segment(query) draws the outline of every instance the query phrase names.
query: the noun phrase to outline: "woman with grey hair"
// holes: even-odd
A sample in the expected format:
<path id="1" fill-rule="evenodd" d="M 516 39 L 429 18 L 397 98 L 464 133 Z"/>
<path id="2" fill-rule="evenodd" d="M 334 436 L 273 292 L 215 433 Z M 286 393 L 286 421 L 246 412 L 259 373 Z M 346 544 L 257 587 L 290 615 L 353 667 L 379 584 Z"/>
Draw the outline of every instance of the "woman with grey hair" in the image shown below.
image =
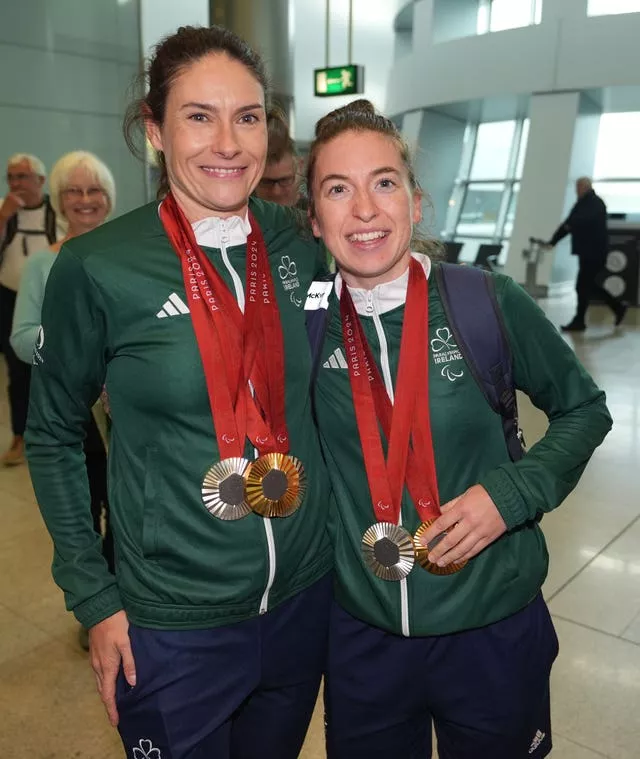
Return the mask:
<path id="1" fill-rule="evenodd" d="M 115 183 L 109 168 L 93 154 L 85 151 L 75 151 L 62 156 L 53 167 L 49 181 L 51 194 L 51 203 L 57 218 L 65 219 L 68 225 L 66 235 L 46 249 L 32 254 L 26 261 L 18 293 L 11 337 L 11 344 L 18 357 L 24 362 L 31 363 L 40 325 L 40 317 L 46 282 L 57 253 L 66 241 L 92 230 L 102 224 L 112 212 L 115 204 Z"/>
<path id="2" fill-rule="evenodd" d="M 32 254 L 27 260 L 18 292 L 10 342 L 19 359 L 30 364 L 41 347 L 44 336 L 40 326 L 46 282 L 59 250 L 66 241 L 90 231 L 101 225 L 111 213 L 115 205 L 115 183 L 110 169 L 93 154 L 85 151 L 75 151 L 62 156 L 54 166 L 49 180 L 52 205 L 57 217 L 65 219 L 68 225 L 66 236 L 46 249 Z M 105 419 L 100 405 L 91 417 L 87 426 L 84 448 L 89 484 L 94 529 L 102 536 L 103 514 L 106 526 L 102 547 L 104 557 L 113 573 L 113 543 L 108 517 L 106 458 L 105 442 L 97 424 Z M 82 647 L 88 651 L 88 635 L 85 628 L 81 626 L 79 638 Z"/>

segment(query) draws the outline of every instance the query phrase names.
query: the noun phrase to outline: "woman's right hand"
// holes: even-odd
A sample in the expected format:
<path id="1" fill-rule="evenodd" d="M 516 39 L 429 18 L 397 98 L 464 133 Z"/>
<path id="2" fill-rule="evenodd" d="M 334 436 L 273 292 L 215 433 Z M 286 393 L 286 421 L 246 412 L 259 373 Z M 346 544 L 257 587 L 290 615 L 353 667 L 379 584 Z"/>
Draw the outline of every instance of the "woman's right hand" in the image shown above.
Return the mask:
<path id="1" fill-rule="evenodd" d="M 129 624 L 125 611 L 120 611 L 89 629 L 89 633 L 91 665 L 95 673 L 98 691 L 106 709 L 110 723 L 115 728 L 118 723 L 118 715 L 115 698 L 115 686 L 121 663 L 127 683 L 133 688 L 136 683 L 136 670 L 129 637 Z"/>

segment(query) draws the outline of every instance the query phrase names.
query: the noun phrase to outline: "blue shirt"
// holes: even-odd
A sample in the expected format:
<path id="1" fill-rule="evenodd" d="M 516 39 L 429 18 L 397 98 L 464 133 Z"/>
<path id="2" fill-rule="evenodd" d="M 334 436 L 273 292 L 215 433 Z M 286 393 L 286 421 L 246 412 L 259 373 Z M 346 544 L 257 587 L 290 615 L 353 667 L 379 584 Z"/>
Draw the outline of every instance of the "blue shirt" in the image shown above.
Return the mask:
<path id="1" fill-rule="evenodd" d="M 52 267 L 56 259 L 56 254 L 47 249 L 34 253 L 28 257 L 23 271 L 16 301 L 10 342 L 16 354 L 22 361 L 31 364 L 33 352 L 41 322 L 41 313 L 47 280 Z"/>

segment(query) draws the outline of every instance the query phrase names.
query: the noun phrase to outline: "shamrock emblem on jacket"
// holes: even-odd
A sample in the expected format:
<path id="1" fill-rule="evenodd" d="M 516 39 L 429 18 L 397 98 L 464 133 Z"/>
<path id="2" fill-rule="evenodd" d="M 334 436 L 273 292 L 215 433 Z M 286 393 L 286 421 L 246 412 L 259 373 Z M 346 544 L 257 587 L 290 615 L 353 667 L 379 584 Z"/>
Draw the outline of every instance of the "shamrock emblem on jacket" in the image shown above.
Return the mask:
<path id="1" fill-rule="evenodd" d="M 133 755 L 134 759 L 161 759 L 161 753 L 158 748 L 154 748 L 151 740 L 145 739 L 141 739 L 139 742 L 139 747 L 133 747 Z"/>
<path id="2" fill-rule="evenodd" d="M 297 274 L 297 267 L 296 262 L 292 260 L 290 256 L 286 255 L 281 257 L 281 264 L 278 268 L 279 274 L 281 279 L 284 280 L 290 277 L 295 277 Z"/>
<path id="3" fill-rule="evenodd" d="M 433 353 L 437 353 L 443 350 L 453 350 L 457 348 L 457 346 L 453 340 L 453 336 L 449 328 L 441 328 L 436 331 L 436 337 L 430 341 Z"/>

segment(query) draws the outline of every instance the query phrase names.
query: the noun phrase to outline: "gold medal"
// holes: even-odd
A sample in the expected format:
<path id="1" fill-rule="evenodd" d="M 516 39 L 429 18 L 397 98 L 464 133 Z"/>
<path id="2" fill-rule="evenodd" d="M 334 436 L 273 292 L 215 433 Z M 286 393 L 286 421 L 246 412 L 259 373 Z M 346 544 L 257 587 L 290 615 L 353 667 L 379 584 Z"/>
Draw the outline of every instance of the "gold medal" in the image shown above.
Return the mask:
<path id="1" fill-rule="evenodd" d="M 448 531 L 444 531 L 439 534 L 426 546 L 422 544 L 422 538 L 429 528 L 437 520 L 433 519 L 422 523 L 416 532 L 413 539 L 415 554 L 416 559 L 422 568 L 432 574 L 440 576 L 454 574 L 461 570 L 467 563 L 467 561 L 449 564 L 443 568 L 429 561 L 428 556 L 431 551 L 447 536 Z"/>
<path id="2" fill-rule="evenodd" d="M 252 466 L 252 462 L 243 458 L 229 458 L 218 462 L 210 468 L 204 479 L 201 492 L 204 505 L 213 516 L 225 521 L 230 521 L 240 519 L 251 513 L 251 509 L 246 500 L 246 487 L 247 477 Z"/>
<path id="3" fill-rule="evenodd" d="M 247 502 L 253 511 L 265 517 L 287 517 L 297 510 L 302 502 L 306 489 L 306 477 L 302 463 L 295 457 L 280 453 L 269 453 L 260 457 L 252 463 L 246 484 Z"/>
<path id="4" fill-rule="evenodd" d="M 397 525 L 385 522 L 376 522 L 363 535 L 361 547 L 365 562 L 371 571 L 381 579 L 391 581 L 399 581 L 405 578 L 412 570 L 415 560 L 412 537 L 408 531 Z"/>

